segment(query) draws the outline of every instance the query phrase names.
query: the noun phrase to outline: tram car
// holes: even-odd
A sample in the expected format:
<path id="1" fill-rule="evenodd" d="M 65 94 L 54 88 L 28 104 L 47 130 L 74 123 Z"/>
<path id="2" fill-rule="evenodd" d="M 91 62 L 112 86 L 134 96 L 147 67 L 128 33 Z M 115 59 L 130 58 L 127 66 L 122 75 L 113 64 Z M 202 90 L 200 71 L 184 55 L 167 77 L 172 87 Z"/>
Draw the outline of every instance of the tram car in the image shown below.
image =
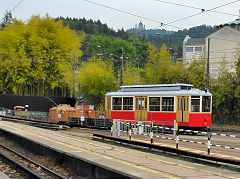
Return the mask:
<path id="1" fill-rule="evenodd" d="M 105 117 L 111 120 L 116 119 L 132 120 L 143 121 L 152 121 L 153 123 L 158 125 L 173 126 L 175 119 L 178 124 L 179 128 L 188 128 L 202 130 L 206 129 L 211 127 L 212 111 L 212 94 L 208 91 L 204 91 L 197 89 L 192 88 L 194 85 L 186 84 L 157 84 L 153 85 L 143 85 L 121 86 L 119 91 L 110 92 L 105 95 Z"/>

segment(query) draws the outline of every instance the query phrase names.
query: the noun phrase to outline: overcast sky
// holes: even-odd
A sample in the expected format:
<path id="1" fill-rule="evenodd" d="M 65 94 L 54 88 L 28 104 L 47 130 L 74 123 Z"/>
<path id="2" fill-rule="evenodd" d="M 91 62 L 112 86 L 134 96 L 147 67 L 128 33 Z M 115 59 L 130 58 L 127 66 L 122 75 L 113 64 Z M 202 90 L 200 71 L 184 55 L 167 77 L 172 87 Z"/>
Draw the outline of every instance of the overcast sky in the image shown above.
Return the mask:
<path id="1" fill-rule="evenodd" d="M 113 10 L 82 0 L 23 0 L 21 4 L 17 8 L 12 11 L 13 17 L 26 21 L 33 15 L 39 15 L 43 16 L 47 13 L 52 17 L 72 17 L 81 18 L 85 17 L 86 19 L 101 20 L 102 23 L 107 23 L 108 26 L 116 30 L 121 28 L 128 29 L 133 27 L 141 21 L 145 24 L 147 29 L 152 29 L 160 25 L 161 22 L 166 24 L 175 20 L 201 12 L 201 10 L 178 6 L 157 1 L 158 0 L 91 0 L 91 1 L 123 11 L 150 19 L 150 21 L 142 18 L 129 15 Z M 194 17 L 170 24 L 177 27 L 165 26 L 161 28 L 172 30 L 178 30 L 182 28 L 188 28 L 203 24 L 210 25 L 217 25 L 232 21 L 238 18 L 240 6 L 240 0 L 237 2 L 221 8 L 215 9 L 217 11 L 237 15 L 235 16 L 227 15 L 211 12 L 207 12 Z M 233 1 L 235 0 L 168 0 L 164 0 L 168 2 L 177 3 L 206 9 L 210 9 Z M 0 0 L 0 19 L 2 19 L 4 12 L 12 10 L 21 0 Z"/>

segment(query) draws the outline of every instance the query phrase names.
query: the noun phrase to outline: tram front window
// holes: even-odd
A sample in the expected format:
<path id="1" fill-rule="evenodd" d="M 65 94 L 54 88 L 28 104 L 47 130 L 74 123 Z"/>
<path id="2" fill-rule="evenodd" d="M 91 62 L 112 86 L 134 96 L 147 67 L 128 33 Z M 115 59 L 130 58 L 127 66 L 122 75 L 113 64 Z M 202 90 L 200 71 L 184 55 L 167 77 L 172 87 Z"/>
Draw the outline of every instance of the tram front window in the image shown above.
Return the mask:
<path id="1" fill-rule="evenodd" d="M 113 110 L 122 110 L 122 97 L 113 97 Z"/>
<path id="2" fill-rule="evenodd" d="M 123 110 L 133 110 L 133 97 L 123 97 Z"/>
<path id="3" fill-rule="evenodd" d="M 210 112 L 210 107 L 211 97 L 209 96 L 203 96 L 202 99 L 202 112 Z"/>
<path id="4" fill-rule="evenodd" d="M 191 112 L 200 112 L 200 96 L 192 96 L 191 99 Z"/>
<path id="5" fill-rule="evenodd" d="M 149 97 L 149 111 L 160 111 L 160 97 Z"/>
<path id="6" fill-rule="evenodd" d="M 162 97 L 162 111 L 174 111 L 174 98 L 172 97 Z"/>

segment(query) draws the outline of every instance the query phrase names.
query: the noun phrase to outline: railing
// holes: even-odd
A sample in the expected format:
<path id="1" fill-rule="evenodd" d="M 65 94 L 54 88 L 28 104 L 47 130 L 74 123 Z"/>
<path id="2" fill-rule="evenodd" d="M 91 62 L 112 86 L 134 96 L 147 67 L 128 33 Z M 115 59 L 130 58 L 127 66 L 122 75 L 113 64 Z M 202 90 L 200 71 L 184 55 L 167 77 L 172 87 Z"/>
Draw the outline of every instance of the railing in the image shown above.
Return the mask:
<path id="1" fill-rule="evenodd" d="M 14 116 L 28 119 L 34 119 L 44 121 L 49 121 L 50 117 L 48 112 L 31 111 L 17 111 L 1 107 L 0 108 L 0 115 Z"/>
<path id="2" fill-rule="evenodd" d="M 240 148 L 236 147 L 220 145 L 211 143 L 212 136 L 218 136 L 234 138 L 240 138 L 240 136 L 236 135 L 224 134 L 216 133 L 191 130 L 178 129 L 177 123 L 173 126 L 172 127 L 166 126 L 162 124 L 161 126 L 155 124 L 151 121 L 142 121 L 124 120 L 116 119 L 114 120 L 113 121 L 113 125 L 111 129 L 111 132 L 112 136 L 125 136 L 129 137 L 130 141 L 133 137 L 141 139 L 140 138 L 144 137 L 150 139 L 150 142 L 153 143 L 153 139 L 156 138 L 160 138 L 168 140 L 175 140 L 176 142 L 176 148 L 179 148 L 179 141 L 184 142 L 199 144 L 208 146 L 207 147 L 207 152 L 210 156 L 210 152 L 211 146 L 215 147 L 226 148 L 224 149 L 240 150 Z M 203 142 L 194 141 L 190 140 L 180 139 L 180 132 L 190 134 L 190 133 L 201 134 L 206 136 L 207 138 L 207 143 Z M 171 137 L 160 134 L 165 134 L 166 130 L 169 133 L 174 135 Z"/>

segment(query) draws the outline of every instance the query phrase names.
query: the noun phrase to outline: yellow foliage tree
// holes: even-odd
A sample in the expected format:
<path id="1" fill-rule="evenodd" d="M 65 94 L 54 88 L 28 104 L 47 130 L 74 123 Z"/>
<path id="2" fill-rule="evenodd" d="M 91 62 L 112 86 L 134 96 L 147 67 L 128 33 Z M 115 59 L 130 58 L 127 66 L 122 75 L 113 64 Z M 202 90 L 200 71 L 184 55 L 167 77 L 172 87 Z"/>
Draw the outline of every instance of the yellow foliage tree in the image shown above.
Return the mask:
<path id="1" fill-rule="evenodd" d="M 105 94 L 109 91 L 115 90 L 117 89 L 117 85 L 114 78 L 114 75 L 112 63 L 108 62 L 105 62 L 101 59 L 93 57 L 87 62 L 83 62 L 82 67 L 78 70 L 80 70 L 80 72 L 78 76 L 78 81 L 80 88 L 80 94 L 79 94 L 92 96 L 96 104 L 104 105 L 104 100 Z"/>
<path id="2" fill-rule="evenodd" d="M 31 17 L 27 24 L 15 19 L 14 19 L 12 24 L 6 26 L 0 33 L 0 51 L 1 67 L 5 67 L 5 70 L 0 70 L 1 82 L 5 84 L 0 89 L 2 93 L 26 94 L 31 95 L 50 95 L 49 91 L 66 86 L 65 78 L 64 77 L 66 73 L 72 70 L 73 66 L 73 55 L 76 51 L 77 58 L 83 54 L 79 49 L 84 38 L 84 36 L 78 36 L 76 32 L 71 30 L 68 28 L 63 26 L 61 21 L 56 22 L 47 15 L 45 17 L 35 16 Z"/>
<path id="3" fill-rule="evenodd" d="M 149 57 L 149 61 L 146 66 L 146 79 L 148 84 L 169 83 L 169 76 L 171 72 L 170 70 L 172 65 L 173 65 L 171 61 L 171 56 L 165 44 L 163 44 L 159 51 L 156 51 L 156 49 L 151 47 L 148 49 L 148 54 L 152 54 L 147 57 Z"/>

